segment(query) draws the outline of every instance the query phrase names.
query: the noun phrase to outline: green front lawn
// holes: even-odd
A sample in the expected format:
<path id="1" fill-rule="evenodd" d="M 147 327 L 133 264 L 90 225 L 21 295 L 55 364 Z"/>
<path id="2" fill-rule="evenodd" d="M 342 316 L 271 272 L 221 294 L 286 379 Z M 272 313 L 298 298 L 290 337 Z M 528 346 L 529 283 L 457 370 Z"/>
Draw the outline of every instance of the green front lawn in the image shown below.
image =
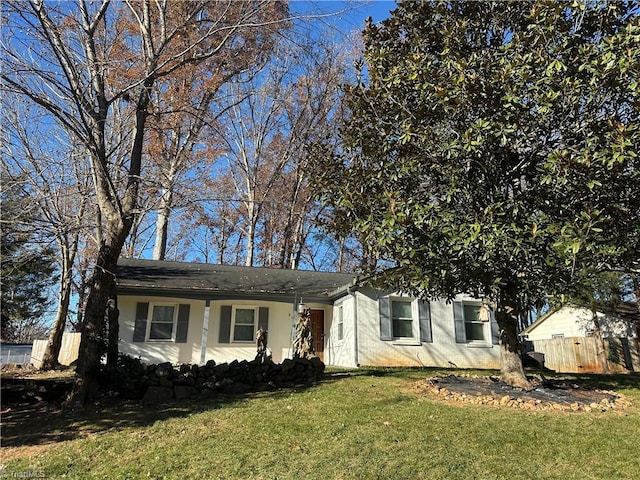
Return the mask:
<path id="1" fill-rule="evenodd" d="M 634 406 L 625 410 L 594 413 L 531 412 L 465 404 L 453 405 L 414 396 L 407 386 L 439 371 L 411 369 L 364 369 L 341 374 L 335 372 L 313 388 L 223 398 L 144 409 L 137 406 L 35 418 L 17 426 L 3 421 L 3 439 L 10 439 L 20 430 L 23 446 L 2 447 L 3 476 L 34 472 L 49 478 L 85 479 L 90 478 L 121 479 L 165 478 L 170 479 L 448 479 L 637 479 L 640 475 L 640 376 L 574 377 L 576 382 L 598 382 L 632 399 Z"/>

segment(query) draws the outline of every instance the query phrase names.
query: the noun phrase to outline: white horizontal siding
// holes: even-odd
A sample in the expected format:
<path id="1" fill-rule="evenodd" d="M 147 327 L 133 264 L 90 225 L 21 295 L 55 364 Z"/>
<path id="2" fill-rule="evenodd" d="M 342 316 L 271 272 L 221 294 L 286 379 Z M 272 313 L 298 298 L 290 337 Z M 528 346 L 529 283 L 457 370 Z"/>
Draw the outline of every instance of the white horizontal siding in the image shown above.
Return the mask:
<path id="1" fill-rule="evenodd" d="M 433 342 L 422 342 L 384 341 L 380 340 L 380 331 L 378 305 L 375 295 L 358 293 L 358 313 L 360 321 L 358 326 L 359 364 L 364 365 L 395 366 L 423 366 L 446 367 L 454 365 L 460 368 L 500 368 L 500 350 L 497 345 L 475 346 L 465 343 L 456 343 L 453 312 L 453 304 L 440 300 L 430 301 Z M 458 301 L 466 297 L 459 296 Z"/>

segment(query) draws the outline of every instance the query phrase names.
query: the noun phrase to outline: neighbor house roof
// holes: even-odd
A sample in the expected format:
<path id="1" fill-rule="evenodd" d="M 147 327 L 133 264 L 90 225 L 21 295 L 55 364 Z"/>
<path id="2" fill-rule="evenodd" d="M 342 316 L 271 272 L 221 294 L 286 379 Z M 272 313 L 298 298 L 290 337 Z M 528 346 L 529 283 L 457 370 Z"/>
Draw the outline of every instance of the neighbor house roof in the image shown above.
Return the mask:
<path id="1" fill-rule="evenodd" d="M 637 304 L 629 302 L 625 302 L 616 306 L 613 313 L 628 321 L 640 321 L 640 313 Z M 568 304 L 552 309 L 522 331 L 519 335 L 521 336 L 525 336 L 529 334 L 554 314 L 566 307 L 579 308 L 586 310 L 588 309 L 585 307 L 580 307 L 576 305 Z"/>
<path id="2" fill-rule="evenodd" d="M 180 262 L 130 259 L 120 258 L 118 264 L 116 279 L 118 294 L 133 294 L 159 296 L 178 296 L 184 298 L 194 298 L 211 299 L 224 298 L 277 299 L 290 301 L 296 297 L 305 301 L 328 301 L 346 294 L 346 287 L 354 282 L 355 274 L 238 266 Z"/>
<path id="3" fill-rule="evenodd" d="M 559 308 L 554 308 L 545 313 L 542 317 L 539 318 L 530 325 L 523 330 L 517 335 L 524 337 L 528 335 L 532 331 L 541 325 L 545 321 L 555 313 L 561 309 Z"/>

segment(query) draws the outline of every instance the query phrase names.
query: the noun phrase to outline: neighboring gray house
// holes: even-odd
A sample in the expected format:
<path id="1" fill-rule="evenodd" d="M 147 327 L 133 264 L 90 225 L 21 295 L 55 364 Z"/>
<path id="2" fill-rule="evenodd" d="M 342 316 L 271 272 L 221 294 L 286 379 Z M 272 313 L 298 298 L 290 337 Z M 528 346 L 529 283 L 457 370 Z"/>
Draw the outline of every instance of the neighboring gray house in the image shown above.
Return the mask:
<path id="1" fill-rule="evenodd" d="M 500 355 L 497 346 L 497 328 L 492 314 L 483 308 L 480 300 L 462 294 L 450 303 L 439 301 L 424 302 L 399 293 L 381 292 L 363 284 L 353 274 L 144 260 L 121 259 L 117 270 L 118 304 L 120 311 L 120 351 L 141 358 L 144 362 L 203 363 L 210 359 L 220 362 L 255 358 L 255 333 L 261 325 L 268 330 L 268 345 L 276 362 L 292 356 L 291 345 L 299 304 L 311 309 L 316 351 L 327 365 L 350 367 L 362 365 L 405 366 L 457 366 L 463 368 L 499 368 Z"/>

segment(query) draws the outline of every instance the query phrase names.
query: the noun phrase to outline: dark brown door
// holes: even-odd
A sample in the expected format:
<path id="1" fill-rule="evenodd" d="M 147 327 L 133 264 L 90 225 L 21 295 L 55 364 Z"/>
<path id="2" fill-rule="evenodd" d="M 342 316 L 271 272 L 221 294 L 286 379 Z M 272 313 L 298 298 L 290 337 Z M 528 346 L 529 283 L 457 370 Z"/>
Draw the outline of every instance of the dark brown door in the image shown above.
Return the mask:
<path id="1" fill-rule="evenodd" d="M 324 361 L 324 310 L 311 310 L 312 336 L 313 334 L 313 346 L 317 356 Z"/>

